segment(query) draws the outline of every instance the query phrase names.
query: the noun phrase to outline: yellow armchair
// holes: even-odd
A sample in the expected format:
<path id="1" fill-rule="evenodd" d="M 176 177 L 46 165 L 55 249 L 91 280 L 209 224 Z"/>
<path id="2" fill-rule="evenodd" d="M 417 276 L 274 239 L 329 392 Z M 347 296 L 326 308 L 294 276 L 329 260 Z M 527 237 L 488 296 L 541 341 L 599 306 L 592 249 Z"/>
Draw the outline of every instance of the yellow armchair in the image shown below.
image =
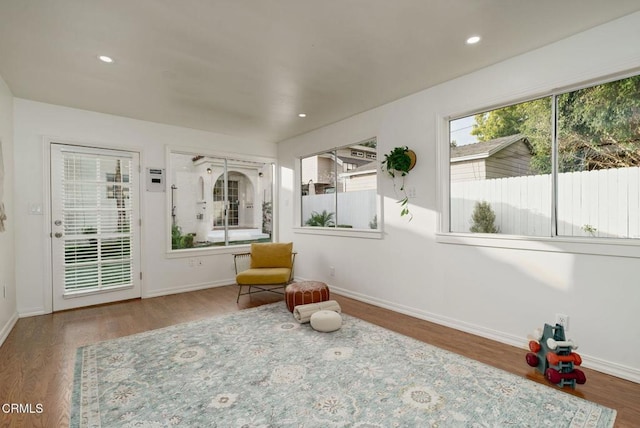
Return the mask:
<path id="1" fill-rule="evenodd" d="M 234 263 L 236 274 L 236 283 L 239 288 L 237 302 L 241 296 L 266 291 L 284 295 L 283 291 L 275 291 L 279 288 L 283 288 L 293 280 L 293 268 L 296 254 L 293 250 L 293 243 L 252 243 L 250 252 L 234 254 Z M 241 292 L 246 285 L 250 289 L 246 292 Z"/>

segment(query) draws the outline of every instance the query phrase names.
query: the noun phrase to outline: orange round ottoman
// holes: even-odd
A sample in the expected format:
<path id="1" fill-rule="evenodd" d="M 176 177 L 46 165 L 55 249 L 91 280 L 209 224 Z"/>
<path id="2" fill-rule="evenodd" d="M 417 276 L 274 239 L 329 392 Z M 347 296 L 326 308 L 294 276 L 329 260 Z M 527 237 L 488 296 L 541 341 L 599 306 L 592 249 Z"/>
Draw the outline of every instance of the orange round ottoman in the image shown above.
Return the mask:
<path id="1" fill-rule="evenodd" d="M 295 306 L 314 303 L 323 302 L 330 299 L 329 287 L 325 283 L 317 281 L 302 281 L 304 282 L 293 283 L 288 285 L 285 290 L 285 298 L 288 310 L 293 313 Z"/>

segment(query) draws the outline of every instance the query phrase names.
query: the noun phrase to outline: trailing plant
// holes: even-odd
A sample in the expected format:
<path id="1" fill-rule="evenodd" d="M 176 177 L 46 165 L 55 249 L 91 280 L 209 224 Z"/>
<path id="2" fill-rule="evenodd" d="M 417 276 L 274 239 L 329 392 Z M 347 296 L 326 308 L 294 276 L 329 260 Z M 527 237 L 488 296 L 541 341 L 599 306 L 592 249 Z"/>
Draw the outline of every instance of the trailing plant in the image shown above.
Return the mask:
<path id="1" fill-rule="evenodd" d="M 495 226 L 495 214 L 488 202 L 483 201 L 481 202 L 476 202 L 471 218 L 472 224 L 470 228 L 470 232 L 477 233 L 499 233 L 499 228 Z"/>
<path id="2" fill-rule="evenodd" d="M 384 155 L 384 159 L 381 163 L 382 170 L 386 172 L 394 181 L 394 190 L 397 196 L 398 192 L 395 179 L 399 177 L 401 181 L 399 189 L 401 196 L 397 202 L 401 207 L 401 216 L 410 215 L 409 222 L 413 217 L 409 210 L 409 197 L 405 190 L 405 177 L 413 167 L 416 161 L 415 153 L 406 146 L 399 146 L 401 147 L 396 147 L 389 153 Z"/>
<path id="3" fill-rule="evenodd" d="M 333 227 L 335 224 L 333 218 L 334 214 L 333 212 L 329 213 L 324 209 L 321 214 L 315 211 L 312 212 L 310 217 L 305 223 L 306 226 L 325 227 Z"/>

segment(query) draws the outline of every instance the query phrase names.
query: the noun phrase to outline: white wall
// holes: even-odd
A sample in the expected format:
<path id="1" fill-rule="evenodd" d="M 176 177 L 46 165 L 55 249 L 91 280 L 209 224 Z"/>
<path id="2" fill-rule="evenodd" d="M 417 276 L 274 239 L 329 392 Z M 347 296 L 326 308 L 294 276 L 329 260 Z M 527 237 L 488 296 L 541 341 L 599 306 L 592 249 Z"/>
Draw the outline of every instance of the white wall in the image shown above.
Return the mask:
<path id="1" fill-rule="evenodd" d="M 534 329 L 555 321 L 555 312 L 571 315 L 569 337 L 579 342 L 585 365 L 640 382 L 640 259 L 562 252 L 552 243 L 541 244 L 538 251 L 447 244 L 438 241 L 439 185 L 437 170 L 448 163 L 448 136 L 442 136 L 443 117 L 468 114 L 494 106 L 526 99 L 552 90 L 640 67 L 640 12 L 540 49 L 484 69 L 279 144 L 279 160 L 283 173 L 280 226 L 281 240 L 294 240 L 297 252 L 296 277 L 327 281 L 335 291 L 419 317 L 523 347 L 527 336 Z M 296 233 L 299 198 L 296 193 L 295 158 L 329 148 L 327 142 L 356 142 L 377 135 L 379 158 L 394 147 L 407 145 L 417 153 L 417 166 L 407 178 L 406 189 L 415 188 L 416 197 L 411 200 L 412 222 L 400 216 L 390 178 L 381 178 L 380 189 L 384 197 L 384 237 L 378 240 Z M 438 143 L 446 158 L 438 161 Z M 330 276 L 329 266 L 335 267 L 335 277 Z M 513 364 L 526 364 L 523 358 Z"/>
<path id="2" fill-rule="evenodd" d="M 4 203 L 7 219 L 5 223 L 5 231 L 0 233 L 0 346 L 17 320 L 14 256 L 14 234 L 16 219 L 13 209 L 14 205 L 13 200 L 13 97 L 4 80 L 0 76 L 0 141 L 2 145 L 2 154 L 4 170 L 4 184 L 0 183 L 0 202 Z M 4 290 L 6 286 L 6 296 Z"/>
<path id="3" fill-rule="evenodd" d="M 17 300 L 20 317 L 50 312 L 52 293 L 45 267 L 50 264 L 46 256 L 46 248 L 50 245 L 49 230 L 46 215 L 29 215 L 29 206 L 40 203 L 46 209 L 45 179 L 43 175 L 44 149 L 44 137 L 56 137 L 60 140 L 141 152 L 142 172 L 148 167 L 165 168 L 165 146 L 200 149 L 208 153 L 234 153 L 270 157 L 276 157 L 276 146 L 271 143 L 247 140 L 224 135 L 165 125 L 35 102 L 22 99 L 15 99 L 15 234 Z M 141 204 L 143 220 L 142 240 L 143 298 L 231 283 L 234 279 L 232 256 L 228 249 L 225 254 L 211 255 L 186 252 L 179 258 L 167 258 L 165 238 L 168 232 L 166 193 L 145 192 L 143 187 L 141 194 Z M 189 267 L 188 257 L 196 257 L 203 260 L 203 266 Z"/>

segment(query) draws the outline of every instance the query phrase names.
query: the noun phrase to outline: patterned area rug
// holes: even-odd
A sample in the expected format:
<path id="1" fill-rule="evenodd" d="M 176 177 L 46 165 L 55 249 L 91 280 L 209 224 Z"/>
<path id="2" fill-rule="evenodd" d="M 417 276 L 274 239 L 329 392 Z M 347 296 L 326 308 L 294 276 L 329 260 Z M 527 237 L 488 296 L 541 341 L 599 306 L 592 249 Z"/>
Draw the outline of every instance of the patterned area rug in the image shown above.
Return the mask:
<path id="1" fill-rule="evenodd" d="M 440 349 L 343 314 L 343 327 L 334 333 L 318 333 L 307 324 L 297 324 L 282 302 L 208 319 L 179 325 L 78 348 L 74 385 L 71 427 L 98 427 L 430 427 L 612 427 L 616 411 Z"/>

